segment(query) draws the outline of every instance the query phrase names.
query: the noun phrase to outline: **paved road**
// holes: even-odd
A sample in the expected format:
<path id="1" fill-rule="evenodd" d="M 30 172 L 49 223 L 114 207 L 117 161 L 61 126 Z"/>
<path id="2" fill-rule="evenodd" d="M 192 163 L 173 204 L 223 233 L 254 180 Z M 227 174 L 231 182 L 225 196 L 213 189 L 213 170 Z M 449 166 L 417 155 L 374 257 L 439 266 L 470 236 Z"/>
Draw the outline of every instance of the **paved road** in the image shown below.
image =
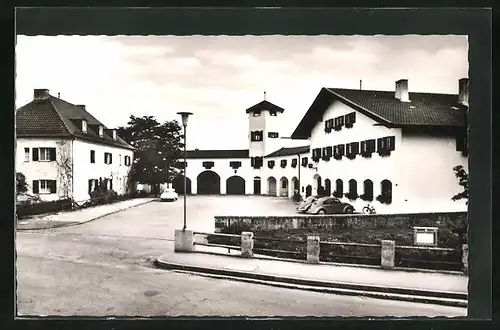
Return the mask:
<path id="1" fill-rule="evenodd" d="M 72 227 L 51 230 L 57 232 L 85 233 L 127 236 L 137 236 L 174 239 L 174 229 L 182 229 L 183 223 L 183 205 L 182 198 L 173 203 L 153 202 L 138 206 L 92 222 Z M 295 206 L 289 199 L 260 196 L 187 196 L 187 228 L 192 230 L 214 232 L 214 215 L 289 215 L 295 213 Z"/>
<path id="2" fill-rule="evenodd" d="M 215 279 L 156 269 L 152 266 L 152 260 L 168 249 L 173 249 L 172 242 L 167 240 L 119 236 L 123 234 L 144 234 L 151 230 L 155 235 L 169 237 L 171 233 L 164 230 L 158 234 L 161 221 L 152 216 L 163 214 L 163 206 L 148 204 L 121 214 L 116 214 L 88 224 L 72 228 L 63 228 L 42 232 L 17 232 L 17 246 L 18 314 L 23 315 L 85 315 L 172 316 L 185 315 L 204 316 L 208 315 L 233 316 L 393 316 L 465 316 L 467 309 L 327 294 L 287 289 Z M 114 226 L 114 236 L 107 236 Z M 98 233 L 101 226 L 103 233 Z"/>

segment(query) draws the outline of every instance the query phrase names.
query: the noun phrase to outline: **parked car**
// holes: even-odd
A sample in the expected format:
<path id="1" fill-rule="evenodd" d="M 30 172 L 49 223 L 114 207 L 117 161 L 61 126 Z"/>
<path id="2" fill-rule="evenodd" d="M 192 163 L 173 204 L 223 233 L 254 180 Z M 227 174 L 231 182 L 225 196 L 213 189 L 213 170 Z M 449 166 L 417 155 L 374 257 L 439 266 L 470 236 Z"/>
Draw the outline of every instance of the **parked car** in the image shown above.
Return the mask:
<path id="1" fill-rule="evenodd" d="M 354 213 L 354 208 L 351 204 L 342 202 L 338 198 L 332 197 L 322 197 L 313 202 L 309 209 L 308 209 L 307 213 L 312 214 L 337 214 L 341 213 L 346 214 L 350 214 Z"/>
<path id="2" fill-rule="evenodd" d="M 305 200 L 301 202 L 297 208 L 297 211 L 300 213 L 307 213 L 307 212 L 313 203 L 314 202 L 318 199 L 318 196 L 310 196 L 305 199 Z"/>
<path id="3" fill-rule="evenodd" d="M 178 199 L 178 195 L 173 188 L 167 188 L 161 193 L 160 197 L 161 201 L 175 201 Z"/>

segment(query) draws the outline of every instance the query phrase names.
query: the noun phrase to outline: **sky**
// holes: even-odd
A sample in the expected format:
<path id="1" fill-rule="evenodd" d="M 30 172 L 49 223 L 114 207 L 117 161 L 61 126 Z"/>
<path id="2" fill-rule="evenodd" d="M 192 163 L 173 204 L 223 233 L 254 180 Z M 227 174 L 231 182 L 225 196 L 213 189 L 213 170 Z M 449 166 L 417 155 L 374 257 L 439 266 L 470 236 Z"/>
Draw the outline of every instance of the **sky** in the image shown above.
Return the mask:
<path id="1" fill-rule="evenodd" d="M 187 149 L 248 149 L 248 117 L 245 110 L 264 99 L 264 90 L 267 100 L 285 109 L 280 130 L 281 136 L 290 136 L 322 87 L 359 89 L 361 79 L 363 89 L 394 91 L 396 80 L 409 79 L 409 92 L 458 93 L 458 79 L 468 77 L 468 37 L 447 35 L 439 36 L 286 36 L 267 36 L 17 36 L 16 51 L 16 108 L 28 103 L 33 99 L 33 89 L 46 88 L 54 95 L 74 104 L 85 104 L 88 111 L 109 128 L 126 125 L 131 115 L 137 116 L 152 115 L 159 121 L 180 119 L 176 112 L 187 111 L 194 113 L 189 119 Z"/>

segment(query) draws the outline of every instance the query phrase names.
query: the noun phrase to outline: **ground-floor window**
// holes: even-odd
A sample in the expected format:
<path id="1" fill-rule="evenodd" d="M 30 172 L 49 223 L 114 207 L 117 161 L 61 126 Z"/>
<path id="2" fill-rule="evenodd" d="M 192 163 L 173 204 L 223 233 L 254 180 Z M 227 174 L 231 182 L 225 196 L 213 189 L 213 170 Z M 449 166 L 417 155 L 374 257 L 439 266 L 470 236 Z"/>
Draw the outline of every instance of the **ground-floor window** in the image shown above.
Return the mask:
<path id="1" fill-rule="evenodd" d="M 387 180 L 383 180 L 381 183 L 381 193 L 377 198 L 378 201 L 382 203 L 390 204 L 392 201 L 392 185 L 391 181 Z"/>
<path id="2" fill-rule="evenodd" d="M 364 188 L 364 192 L 361 198 L 366 201 L 370 201 L 373 200 L 373 183 L 371 180 L 367 179 L 368 180 L 365 180 L 363 184 Z"/>
<path id="3" fill-rule="evenodd" d="M 352 179 L 348 181 L 349 188 L 349 192 L 345 195 L 350 199 L 355 199 L 358 197 L 357 190 L 357 184 L 356 180 Z"/>
<path id="4" fill-rule="evenodd" d="M 34 194 L 47 194 L 56 193 L 56 180 L 33 180 L 32 185 L 32 190 Z"/>
<path id="5" fill-rule="evenodd" d="M 336 182 L 336 189 L 334 193 L 334 196 L 339 198 L 343 197 L 343 181 L 341 179 L 337 179 Z"/>

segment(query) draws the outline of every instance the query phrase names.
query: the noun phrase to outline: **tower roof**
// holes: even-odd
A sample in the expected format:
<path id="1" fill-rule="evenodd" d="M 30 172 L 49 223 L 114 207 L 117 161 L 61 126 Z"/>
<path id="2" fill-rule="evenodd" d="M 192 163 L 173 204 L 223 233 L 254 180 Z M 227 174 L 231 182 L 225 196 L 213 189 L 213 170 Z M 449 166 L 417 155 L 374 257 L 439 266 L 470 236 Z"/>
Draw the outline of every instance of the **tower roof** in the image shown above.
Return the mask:
<path id="1" fill-rule="evenodd" d="M 265 110 L 273 110 L 280 113 L 284 112 L 284 109 L 268 101 L 265 100 L 251 107 L 246 110 L 246 113 L 251 113 L 260 111 Z"/>

